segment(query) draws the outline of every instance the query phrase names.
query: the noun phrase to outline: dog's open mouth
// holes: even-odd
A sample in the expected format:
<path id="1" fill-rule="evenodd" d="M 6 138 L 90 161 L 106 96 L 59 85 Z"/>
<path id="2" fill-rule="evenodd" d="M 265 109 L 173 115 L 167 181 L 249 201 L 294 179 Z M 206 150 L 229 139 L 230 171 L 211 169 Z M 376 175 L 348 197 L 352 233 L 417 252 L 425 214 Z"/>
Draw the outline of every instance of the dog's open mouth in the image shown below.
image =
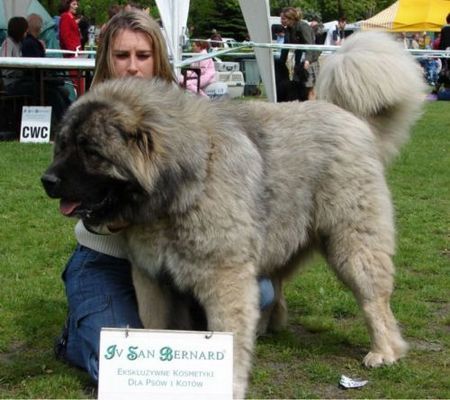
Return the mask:
<path id="1" fill-rule="evenodd" d="M 100 216 L 106 213 L 109 208 L 111 204 L 111 200 L 109 196 L 105 196 L 102 201 L 91 204 L 89 202 L 85 202 L 77 200 L 62 198 L 60 201 L 60 211 L 64 216 L 69 217 L 78 217 L 84 219 L 88 219 Z"/>
<path id="2" fill-rule="evenodd" d="M 75 215 L 77 211 L 80 207 L 82 203 L 79 201 L 73 201 L 65 199 L 61 199 L 60 202 L 60 212 L 65 216 L 70 217 Z"/>

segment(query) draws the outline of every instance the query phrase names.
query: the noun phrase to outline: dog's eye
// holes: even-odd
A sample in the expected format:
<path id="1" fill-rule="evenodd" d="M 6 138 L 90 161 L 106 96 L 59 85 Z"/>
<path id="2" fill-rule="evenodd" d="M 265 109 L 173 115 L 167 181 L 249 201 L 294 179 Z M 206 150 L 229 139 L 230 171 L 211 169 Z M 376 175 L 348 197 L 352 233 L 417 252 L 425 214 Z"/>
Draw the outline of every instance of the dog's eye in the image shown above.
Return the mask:
<path id="1" fill-rule="evenodd" d="M 87 158 L 97 160 L 99 161 L 104 159 L 104 158 L 100 153 L 96 147 L 91 143 L 90 143 L 88 139 L 80 136 L 77 140 L 77 144 L 80 152 L 84 154 Z"/>
<path id="2" fill-rule="evenodd" d="M 88 158 L 93 159 L 99 161 L 104 161 L 106 160 L 95 148 L 91 147 L 86 147 L 82 149 L 85 154 Z"/>

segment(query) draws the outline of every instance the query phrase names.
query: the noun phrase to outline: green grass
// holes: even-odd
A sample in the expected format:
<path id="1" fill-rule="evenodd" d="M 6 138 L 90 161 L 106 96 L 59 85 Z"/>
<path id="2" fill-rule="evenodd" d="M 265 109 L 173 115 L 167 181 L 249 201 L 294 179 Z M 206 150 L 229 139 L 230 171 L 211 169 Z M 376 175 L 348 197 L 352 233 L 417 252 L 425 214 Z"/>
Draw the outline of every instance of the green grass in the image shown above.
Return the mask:
<path id="1" fill-rule="evenodd" d="M 405 359 L 392 367 L 369 370 L 361 367 L 361 361 L 369 347 L 369 339 L 359 310 L 351 294 L 335 278 L 319 257 L 287 287 L 290 318 L 287 329 L 277 335 L 259 338 L 248 396 L 254 398 L 450 398 L 450 254 L 449 239 L 450 205 L 450 104 L 446 102 L 427 103 L 425 115 L 416 126 L 411 140 L 387 173 L 395 206 L 398 236 L 395 261 L 397 268 L 396 289 L 393 299 L 393 308 L 412 349 Z M 56 202 L 47 198 L 40 185 L 39 178 L 51 158 L 51 146 L 2 142 L 0 146 L 0 283 L 0 398 L 95 398 L 95 393 L 85 373 L 54 360 L 52 349 L 54 337 L 58 335 L 66 315 L 66 301 L 60 276 L 65 263 L 74 248 L 73 221 L 59 216 Z M 343 391 L 337 386 L 341 374 L 368 379 L 370 383 L 362 389 Z"/>

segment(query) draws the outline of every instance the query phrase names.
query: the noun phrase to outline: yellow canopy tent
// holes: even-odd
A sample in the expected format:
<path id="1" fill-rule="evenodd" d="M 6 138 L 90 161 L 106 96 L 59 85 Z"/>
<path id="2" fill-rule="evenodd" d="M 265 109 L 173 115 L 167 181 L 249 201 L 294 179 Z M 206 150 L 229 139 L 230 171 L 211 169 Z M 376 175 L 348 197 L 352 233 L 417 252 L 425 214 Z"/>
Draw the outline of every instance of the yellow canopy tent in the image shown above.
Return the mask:
<path id="1" fill-rule="evenodd" d="M 450 0 L 398 0 L 389 7 L 367 20 L 363 21 L 360 25 L 362 30 L 380 30 L 394 32 L 399 32 L 440 31 L 442 27 L 446 22 L 446 17 L 450 12 Z"/>

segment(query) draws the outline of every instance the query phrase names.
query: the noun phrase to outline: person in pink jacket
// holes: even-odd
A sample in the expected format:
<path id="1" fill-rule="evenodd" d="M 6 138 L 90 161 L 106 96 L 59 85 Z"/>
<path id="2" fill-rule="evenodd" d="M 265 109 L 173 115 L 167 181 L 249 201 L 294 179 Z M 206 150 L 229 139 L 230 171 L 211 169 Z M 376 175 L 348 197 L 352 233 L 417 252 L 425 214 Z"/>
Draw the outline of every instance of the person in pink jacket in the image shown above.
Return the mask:
<path id="1" fill-rule="evenodd" d="M 200 68 L 200 82 L 198 94 L 206 96 L 206 93 L 202 90 L 215 81 L 215 75 L 216 73 L 213 60 L 210 58 L 199 62 L 191 64 L 191 67 L 196 68 Z M 197 93 L 197 73 L 193 71 L 187 71 L 186 89 L 191 91 Z M 193 52 L 201 54 L 207 54 L 208 42 L 204 41 L 195 41 L 192 46 Z M 181 78 L 181 83 L 183 82 L 183 78 Z"/>

